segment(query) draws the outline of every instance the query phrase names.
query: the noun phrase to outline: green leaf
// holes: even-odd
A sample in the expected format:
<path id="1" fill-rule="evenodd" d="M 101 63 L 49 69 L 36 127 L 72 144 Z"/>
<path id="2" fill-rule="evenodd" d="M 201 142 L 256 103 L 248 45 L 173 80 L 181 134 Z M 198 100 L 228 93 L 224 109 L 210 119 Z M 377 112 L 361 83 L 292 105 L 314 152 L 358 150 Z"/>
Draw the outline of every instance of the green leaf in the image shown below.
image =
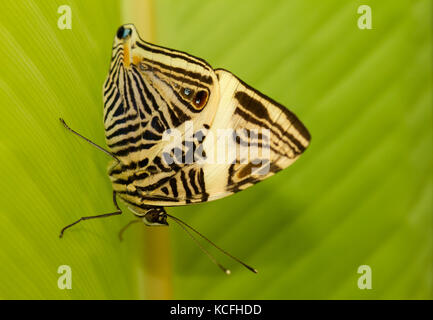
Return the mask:
<path id="1" fill-rule="evenodd" d="M 122 12 L 133 12 L 138 1 L 7 1 L 2 2 L 0 14 L 1 63 L 0 84 L 1 118 L 0 162 L 2 169 L 0 223 L 0 299 L 113 299 L 165 297 L 184 299 L 287 299 L 294 298 L 433 299 L 432 257 L 433 253 L 432 193 L 433 189 L 432 114 L 433 91 L 432 66 L 432 1 L 300 1 L 158 0 L 153 3 L 156 15 L 146 12 L 155 21 L 156 43 L 191 53 L 207 60 L 212 66 L 225 68 L 295 112 L 311 132 L 313 141 L 305 154 L 291 167 L 246 191 L 211 203 L 168 209 L 169 213 L 183 219 L 234 255 L 259 269 L 257 276 L 210 248 L 233 273 L 229 277 L 220 272 L 175 224 L 164 230 L 133 226 L 121 243 L 116 234 L 133 216 L 127 212 L 117 217 L 84 222 L 67 231 L 63 239 L 57 238 L 61 228 L 81 217 L 113 211 L 110 183 L 106 173 L 107 156 L 66 131 L 57 120 L 62 116 L 71 127 L 105 147 L 102 119 L 102 85 L 108 70 L 112 40 L 118 26 L 124 22 L 144 23 L 122 17 Z M 363 3 L 372 7 L 373 30 L 359 30 L 357 8 Z M 72 8 L 72 30 L 57 29 L 58 7 L 65 4 Z M 372 290 L 360 290 L 357 285 L 359 265 L 369 265 L 372 270 Z M 72 270 L 72 290 L 60 290 L 57 285 L 60 265 L 69 265 Z M 160 243 L 171 240 L 171 252 Z"/>
<path id="2" fill-rule="evenodd" d="M 432 298 L 432 187 L 432 29 L 432 3 L 428 1 L 277 1 L 227 1 L 157 1 L 157 42 L 205 58 L 213 66 L 229 69 L 248 83 L 285 105 L 300 117 L 312 134 L 312 142 L 306 153 L 293 165 L 276 176 L 234 196 L 208 204 L 172 209 L 168 212 L 184 219 L 217 243 L 259 269 L 259 274 L 255 275 L 227 260 L 222 260 L 234 269 L 231 277 L 216 273 L 215 268 L 179 229 L 174 229 L 175 281 L 175 298 L 233 299 L 348 298 L 399 298 Z M 373 30 L 360 30 L 357 26 L 357 7 L 362 4 L 371 5 Z M 372 270 L 372 290 L 358 290 L 358 266 L 368 264 Z"/>
<path id="3" fill-rule="evenodd" d="M 58 8 L 64 1 L 6 1 L 2 3 L 0 30 L 2 46 L 0 57 L 2 64 L 0 83 L 2 114 L 0 118 L 2 178 L 0 184 L 2 202 L 0 220 L 1 229 L 0 236 L 0 298 L 67 298 L 138 298 L 137 275 L 137 254 L 135 244 L 121 244 L 117 238 L 118 229 L 131 218 L 125 217 L 87 222 L 72 229 L 60 240 L 58 236 L 61 228 L 82 216 L 114 211 L 111 199 L 111 188 L 106 174 L 107 156 L 74 137 L 63 128 L 58 119 L 62 116 L 73 128 L 104 146 L 101 91 L 109 65 L 112 39 L 120 23 L 119 5 L 116 1 L 68 2 L 72 10 L 72 30 L 60 30 L 57 26 Z M 60 290 L 57 285 L 59 265 L 69 265 L 72 270 L 72 290 Z"/>

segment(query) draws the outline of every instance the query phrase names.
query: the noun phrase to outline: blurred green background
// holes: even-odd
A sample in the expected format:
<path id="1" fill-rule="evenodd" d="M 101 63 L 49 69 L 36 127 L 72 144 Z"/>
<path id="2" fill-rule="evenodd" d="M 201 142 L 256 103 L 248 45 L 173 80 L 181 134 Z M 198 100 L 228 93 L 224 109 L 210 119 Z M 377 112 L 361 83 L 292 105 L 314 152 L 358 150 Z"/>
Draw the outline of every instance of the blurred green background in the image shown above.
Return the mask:
<path id="1" fill-rule="evenodd" d="M 0 183 L 0 298 L 5 299 L 134 299 L 145 298 L 215 299 L 433 299 L 433 161 L 432 1 L 348 1 L 326 0 L 237 1 L 159 0 L 145 3 L 146 13 L 138 1 L 21 1 L 7 0 L 0 3 L 0 96 L 1 106 L 0 129 L 1 178 Z M 112 211 L 111 188 L 106 172 L 108 157 L 70 135 L 58 123 L 61 115 L 74 129 L 105 146 L 102 121 L 102 85 L 108 69 L 112 40 L 119 25 L 127 21 L 148 27 L 151 41 L 205 58 L 212 66 L 226 68 L 248 83 L 286 106 L 298 115 L 312 133 L 312 144 L 304 155 L 290 168 L 244 192 L 210 203 L 178 208 L 168 208 L 168 212 L 185 220 L 224 248 L 260 270 L 254 275 L 211 249 L 232 271 L 231 277 L 221 273 L 176 225 L 152 230 L 136 224 L 128 232 L 120 243 L 116 232 L 133 217 L 129 212 L 121 216 L 85 222 L 70 230 L 61 241 L 57 238 L 60 228 L 82 216 Z M 359 30 L 357 8 L 362 4 L 371 5 L 373 30 Z M 360 290 L 357 286 L 359 266 L 367 264 L 372 268 L 372 290 Z M 72 30 L 59 30 L 57 7 L 65 4 L 72 8 Z M 69 265 L 72 269 L 72 290 L 58 290 L 59 265 Z"/>

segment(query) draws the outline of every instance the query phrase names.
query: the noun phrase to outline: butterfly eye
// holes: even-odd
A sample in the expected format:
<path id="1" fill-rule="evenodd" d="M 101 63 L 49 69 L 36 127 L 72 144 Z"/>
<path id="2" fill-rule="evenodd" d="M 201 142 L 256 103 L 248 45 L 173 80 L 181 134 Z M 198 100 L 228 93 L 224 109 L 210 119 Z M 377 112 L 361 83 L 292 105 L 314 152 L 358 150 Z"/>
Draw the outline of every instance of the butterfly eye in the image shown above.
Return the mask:
<path id="1" fill-rule="evenodd" d="M 202 109 L 205 105 L 206 104 L 208 99 L 208 95 L 207 91 L 203 90 L 201 90 L 196 93 L 194 100 L 194 105 L 195 105 L 197 109 Z"/>
<path id="2" fill-rule="evenodd" d="M 127 38 L 131 35 L 132 31 L 133 30 L 129 28 L 125 28 L 122 26 L 118 29 L 117 34 L 117 38 L 122 40 Z"/>

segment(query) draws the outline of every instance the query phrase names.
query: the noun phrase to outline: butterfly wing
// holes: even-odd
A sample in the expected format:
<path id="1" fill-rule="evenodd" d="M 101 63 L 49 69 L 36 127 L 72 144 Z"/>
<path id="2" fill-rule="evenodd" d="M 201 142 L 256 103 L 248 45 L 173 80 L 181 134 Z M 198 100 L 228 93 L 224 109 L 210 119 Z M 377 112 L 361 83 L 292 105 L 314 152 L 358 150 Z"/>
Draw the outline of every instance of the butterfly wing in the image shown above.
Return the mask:
<path id="1" fill-rule="evenodd" d="M 309 146 L 310 136 L 308 131 L 295 115 L 283 106 L 254 89 L 226 70 L 220 69 L 216 71 L 219 80 L 221 97 L 220 102 L 221 109 L 217 113 L 212 127 L 215 132 L 220 128 L 230 127 L 235 129 L 237 134 L 232 141 L 238 150 L 250 149 L 249 157 L 242 158 L 242 151 L 237 153 L 235 163 L 220 165 L 210 165 L 206 170 L 206 177 L 209 182 L 210 194 L 216 194 L 223 189 L 230 194 L 244 189 L 270 176 L 292 164 L 305 150 Z M 256 155 L 252 155 L 255 146 L 257 150 Z M 225 171 L 225 178 L 221 172 L 221 170 Z"/>
<path id="2" fill-rule="evenodd" d="M 109 169 L 114 191 L 126 202 L 137 209 L 144 209 L 148 206 L 170 206 L 214 200 L 242 190 L 268 177 L 293 163 L 309 144 L 310 136 L 302 123 L 287 109 L 249 86 L 229 72 L 221 69 L 215 70 L 205 61 L 185 53 L 147 43 L 140 38 L 133 25 L 124 25 L 129 31 L 126 37 L 117 35 L 114 41 L 110 70 L 103 88 L 104 100 L 104 124 L 108 148 L 120 161 Z"/>
<path id="3" fill-rule="evenodd" d="M 197 127 L 209 127 L 216 113 L 219 99 L 219 85 L 217 77 L 211 66 L 203 60 L 182 52 L 147 43 L 141 39 L 133 25 L 124 25 L 122 30 L 129 30 L 125 37 L 117 35 L 114 40 L 110 68 L 103 88 L 104 106 L 104 123 L 107 146 L 111 153 L 120 161 L 111 166 L 108 172 L 115 192 L 126 202 L 136 209 L 144 209 L 146 205 L 153 205 L 152 200 L 146 200 L 145 195 L 156 191 L 165 192 L 164 185 L 183 168 L 184 164 L 164 164 L 162 160 L 163 152 L 170 141 L 163 139 L 164 135 L 172 129 L 182 133 L 179 140 L 183 141 L 188 124 L 192 123 Z M 180 143 L 176 148 L 185 150 L 185 146 Z"/>
<path id="4" fill-rule="evenodd" d="M 215 200 L 245 189 L 269 177 L 292 164 L 305 150 L 309 146 L 310 136 L 308 131 L 296 116 L 283 106 L 249 86 L 231 73 L 222 69 L 216 69 L 220 90 L 220 100 L 216 114 L 203 141 L 203 149 L 207 161 L 201 163 L 197 162 L 182 167 L 164 183 L 147 194 L 143 194 L 146 203 L 157 205 L 171 206 Z M 221 157 L 221 150 L 227 152 Z"/>

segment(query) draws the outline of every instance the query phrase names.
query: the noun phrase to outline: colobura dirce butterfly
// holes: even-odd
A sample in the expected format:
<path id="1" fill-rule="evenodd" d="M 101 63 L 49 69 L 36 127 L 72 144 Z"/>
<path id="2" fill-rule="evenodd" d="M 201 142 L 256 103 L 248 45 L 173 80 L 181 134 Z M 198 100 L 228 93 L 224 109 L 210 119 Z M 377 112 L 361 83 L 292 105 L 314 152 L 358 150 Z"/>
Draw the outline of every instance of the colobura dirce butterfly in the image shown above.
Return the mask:
<path id="1" fill-rule="evenodd" d="M 193 236 L 198 235 L 252 271 L 257 271 L 222 249 L 180 219 L 166 213 L 164 207 L 186 205 L 215 200 L 243 190 L 289 166 L 303 153 L 309 144 L 310 136 L 309 132 L 295 115 L 283 106 L 249 86 L 228 71 L 221 69 L 213 69 L 206 61 L 183 52 L 158 46 L 141 40 L 133 24 L 120 26 L 114 39 L 109 73 L 103 86 L 104 111 L 103 116 L 107 150 L 97 145 L 70 128 L 60 119 L 65 127 L 113 158 L 108 172 L 113 188 L 113 201 L 117 211 L 107 214 L 84 217 L 62 229 L 60 238 L 66 229 L 83 220 L 122 214 L 117 202 L 117 197 L 121 199 L 137 218 L 129 224 L 140 221 L 149 226 L 168 225 L 167 218 L 177 223 L 199 244 L 202 249 L 224 272 L 229 273 Z"/>

